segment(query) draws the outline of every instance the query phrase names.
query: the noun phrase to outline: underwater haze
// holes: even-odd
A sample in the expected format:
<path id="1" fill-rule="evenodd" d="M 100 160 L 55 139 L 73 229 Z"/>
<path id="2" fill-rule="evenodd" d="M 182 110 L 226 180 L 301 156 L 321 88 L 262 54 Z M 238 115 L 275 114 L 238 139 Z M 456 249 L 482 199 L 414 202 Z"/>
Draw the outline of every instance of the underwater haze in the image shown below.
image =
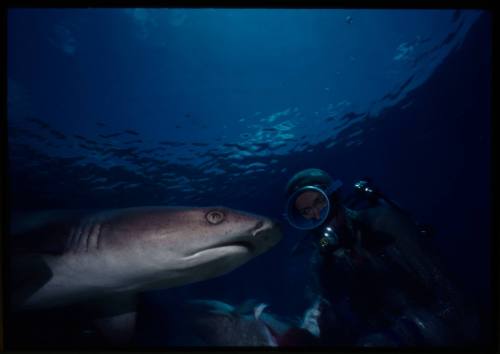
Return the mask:
<path id="1" fill-rule="evenodd" d="M 300 317 L 311 303 L 306 290 L 310 250 L 291 256 L 291 251 L 303 234 L 287 225 L 283 217 L 286 181 L 298 170 L 314 167 L 324 169 L 343 182 L 342 191 L 348 195 L 355 181 L 366 176 L 418 220 L 431 225 L 436 233 L 432 242 L 450 276 L 471 301 L 480 305 L 483 316 L 482 345 L 490 339 L 488 316 L 491 310 L 490 178 L 491 168 L 491 16 L 486 10 L 310 9 L 122 9 L 9 9 L 7 33 L 8 163 L 9 209 L 14 212 L 54 209 L 105 209 L 149 205 L 186 206 L 221 205 L 274 218 L 283 224 L 283 240 L 268 252 L 224 276 L 177 288 L 147 292 L 141 298 L 138 322 L 141 341 L 146 346 L 165 346 L 162 326 L 175 304 L 190 298 L 210 298 L 237 305 L 251 299 L 268 304 L 271 311 L 285 317 Z"/>

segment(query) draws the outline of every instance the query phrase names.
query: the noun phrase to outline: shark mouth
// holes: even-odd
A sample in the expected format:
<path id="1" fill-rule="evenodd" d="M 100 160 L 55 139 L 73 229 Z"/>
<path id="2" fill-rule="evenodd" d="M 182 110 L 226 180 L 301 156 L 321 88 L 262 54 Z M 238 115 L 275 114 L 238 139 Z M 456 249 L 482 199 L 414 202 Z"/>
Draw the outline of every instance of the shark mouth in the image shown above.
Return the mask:
<path id="1" fill-rule="evenodd" d="M 230 242 L 231 241 L 227 242 L 216 244 L 200 250 L 193 252 L 188 255 L 188 257 L 194 257 L 203 253 L 207 251 L 210 251 L 227 247 L 237 247 L 244 248 L 249 253 L 254 253 L 256 249 L 255 245 L 248 241 L 236 241 Z"/>
<path id="2" fill-rule="evenodd" d="M 212 249 L 225 247 L 232 246 L 239 246 L 245 248 L 250 252 L 252 253 L 255 251 L 255 247 L 251 242 L 245 241 L 240 241 L 236 242 L 228 242 L 217 244 L 208 248 L 208 249 Z"/>

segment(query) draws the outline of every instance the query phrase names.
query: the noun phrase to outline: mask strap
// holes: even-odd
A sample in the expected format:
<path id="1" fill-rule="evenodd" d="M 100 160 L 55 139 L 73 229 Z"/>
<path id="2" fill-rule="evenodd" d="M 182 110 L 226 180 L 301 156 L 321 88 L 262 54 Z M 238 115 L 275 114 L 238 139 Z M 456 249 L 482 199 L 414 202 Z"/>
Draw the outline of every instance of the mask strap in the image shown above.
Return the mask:
<path id="1" fill-rule="evenodd" d="M 340 180 L 336 180 L 332 182 L 329 187 L 324 190 L 325 194 L 328 196 L 340 188 L 343 184 Z"/>

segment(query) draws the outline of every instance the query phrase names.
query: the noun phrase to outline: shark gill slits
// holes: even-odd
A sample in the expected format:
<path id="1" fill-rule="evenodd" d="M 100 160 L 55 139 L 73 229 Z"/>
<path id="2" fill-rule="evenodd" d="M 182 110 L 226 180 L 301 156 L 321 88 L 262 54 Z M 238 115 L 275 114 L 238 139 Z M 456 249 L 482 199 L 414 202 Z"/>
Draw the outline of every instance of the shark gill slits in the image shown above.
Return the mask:
<path id="1" fill-rule="evenodd" d="M 215 225 L 221 223 L 223 220 L 224 222 L 225 217 L 224 213 L 218 210 L 212 210 L 208 212 L 207 212 L 205 216 L 207 221 L 211 224 Z"/>
<path id="2" fill-rule="evenodd" d="M 88 251 L 91 250 L 98 249 L 99 242 L 101 230 L 101 223 L 97 222 L 92 222 L 92 227 L 87 239 L 87 246 L 86 250 Z"/>
<path id="3" fill-rule="evenodd" d="M 75 241 L 75 239 L 79 229 L 78 227 L 72 227 L 70 231 L 70 235 L 66 242 L 65 247 L 65 252 L 70 251 L 73 249 L 73 245 Z"/>
<path id="4" fill-rule="evenodd" d="M 87 251 L 88 242 L 91 232 L 93 224 L 90 220 L 85 220 L 83 223 L 76 248 L 75 252 L 83 251 Z"/>
<path id="5" fill-rule="evenodd" d="M 95 228 L 95 224 L 93 224 L 90 226 L 90 230 L 88 230 L 88 234 L 86 235 L 85 240 L 84 250 L 87 252 L 89 251 L 89 245 L 92 235 L 94 232 Z"/>
<path id="6" fill-rule="evenodd" d="M 77 229 L 77 231 L 73 240 L 72 248 L 72 252 L 77 253 L 83 236 L 84 234 L 84 229 L 85 225 L 80 225 Z"/>

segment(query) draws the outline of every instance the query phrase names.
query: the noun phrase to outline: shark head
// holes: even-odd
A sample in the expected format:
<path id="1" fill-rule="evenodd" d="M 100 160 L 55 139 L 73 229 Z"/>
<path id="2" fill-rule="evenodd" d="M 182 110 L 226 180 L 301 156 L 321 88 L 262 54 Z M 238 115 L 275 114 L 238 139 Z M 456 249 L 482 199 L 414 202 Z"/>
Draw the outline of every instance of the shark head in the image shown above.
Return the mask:
<path id="1" fill-rule="evenodd" d="M 105 264 L 98 262 L 103 276 L 114 279 L 123 288 L 163 288 L 177 286 L 218 276 L 232 270 L 273 247 L 281 238 L 281 232 L 276 223 L 267 218 L 223 207 L 200 207 L 196 208 L 170 207 L 143 207 L 117 210 L 101 215 L 101 220 L 95 222 L 99 225 L 99 234 L 95 249 L 87 251 L 105 260 Z"/>

